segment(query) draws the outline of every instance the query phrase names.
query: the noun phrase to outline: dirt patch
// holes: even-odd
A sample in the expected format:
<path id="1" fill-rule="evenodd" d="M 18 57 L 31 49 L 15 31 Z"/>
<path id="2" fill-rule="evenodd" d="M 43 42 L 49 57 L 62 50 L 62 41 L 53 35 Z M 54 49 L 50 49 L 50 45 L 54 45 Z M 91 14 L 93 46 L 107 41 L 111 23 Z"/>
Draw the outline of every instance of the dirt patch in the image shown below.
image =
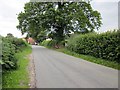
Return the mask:
<path id="1" fill-rule="evenodd" d="M 34 62 L 32 54 L 29 55 L 29 60 L 30 60 L 28 69 L 30 81 L 29 84 L 30 88 L 35 88 L 36 86 L 36 81 L 35 77 L 36 77 L 35 73 L 35 69 Z"/>

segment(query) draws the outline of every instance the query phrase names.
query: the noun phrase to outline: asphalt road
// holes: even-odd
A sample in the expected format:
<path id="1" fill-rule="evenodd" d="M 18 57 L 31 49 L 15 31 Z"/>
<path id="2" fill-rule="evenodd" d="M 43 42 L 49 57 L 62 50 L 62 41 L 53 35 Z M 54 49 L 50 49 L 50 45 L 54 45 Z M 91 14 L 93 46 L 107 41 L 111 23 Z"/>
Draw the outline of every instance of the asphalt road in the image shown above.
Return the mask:
<path id="1" fill-rule="evenodd" d="M 103 66 L 96 64 L 71 56 L 64 54 L 63 53 L 48 49 L 41 46 L 32 46 L 33 50 L 33 55 L 35 67 L 36 79 L 36 87 L 39 88 L 118 88 L 118 71 L 114 69 Z"/>

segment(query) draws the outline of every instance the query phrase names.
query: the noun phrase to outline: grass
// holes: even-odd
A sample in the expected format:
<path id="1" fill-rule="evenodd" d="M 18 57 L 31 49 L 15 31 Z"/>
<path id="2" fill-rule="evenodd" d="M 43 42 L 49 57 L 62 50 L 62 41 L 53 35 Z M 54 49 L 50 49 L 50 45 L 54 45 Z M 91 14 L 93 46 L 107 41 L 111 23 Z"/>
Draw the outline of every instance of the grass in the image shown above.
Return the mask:
<path id="1" fill-rule="evenodd" d="M 19 66 L 17 70 L 15 70 L 7 71 L 7 72 L 3 74 L 2 78 L 3 80 L 2 85 L 3 83 L 2 87 L 5 88 L 28 88 L 29 86 L 28 87 L 29 79 L 28 75 L 29 77 L 28 73 L 29 75 L 27 68 L 29 61 L 28 56 L 31 52 L 32 51 L 30 46 L 28 47 L 23 49 L 23 51 L 16 54 L 16 56 L 18 60 L 18 64 Z"/>
<path id="2" fill-rule="evenodd" d="M 117 62 L 105 60 L 106 59 L 97 58 L 92 56 L 80 54 L 73 52 L 70 51 L 64 48 L 60 49 L 53 49 L 61 52 L 62 52 L 66 54 L 71 55 L 78 58 L 82 58 L 83 59 L 94 63 L 103 65 L 109 67 L 120 70 L 120 64 L 117 63 Z"/>

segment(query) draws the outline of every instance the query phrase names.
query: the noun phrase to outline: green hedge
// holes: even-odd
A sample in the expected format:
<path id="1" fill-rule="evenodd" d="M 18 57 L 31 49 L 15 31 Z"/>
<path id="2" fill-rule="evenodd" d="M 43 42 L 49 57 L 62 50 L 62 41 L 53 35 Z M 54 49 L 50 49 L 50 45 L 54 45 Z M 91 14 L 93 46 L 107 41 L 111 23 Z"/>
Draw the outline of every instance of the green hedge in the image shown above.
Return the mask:
<path id="1" fill-rule="evenodd" d="M 23 48 L 29 45 L 28 44 L 28 43 L 24 41 L 23 40 L 18 38 L 14 38 L 13 41 L 14 46 L 15 45 L 16 52 L 22 51 Z"/>
<path id="2" fill-rule="evenodd" d="M 0 60 L 0 64 L 2 64 L 2 68 L 5 69 L 16 69 L 18 65 L 17 64 L 17 59 L 15 55 L 16 53 L 22 50 L 22 48 L 27 46 L 27 44 L 21 39 L 20 39 L 13 37 L 2 37 L 2 60 Z"/>
<path id="3" fill-rule="evenodd" d="M 76 52 L 80 54 L 89 55 L 99 58 L 100 58 L 112 61 L 120 62 L 120 57 L 119 59 L 120 55 L 120 30 L 118 30 L 116 31 L 103 33 L 101 34 L 97 34 L 93 33 L 82 35 L 74 35 L 72 36 L 68 39 L 67 48 L 72 51 Z"/>
<path id="4" fill-rule="evenodd" d="M 2 68 L 5 69 L 11 69 L 12 67 L 12 69 L 17 67 L 17 59 L 15 57 L 15 46 L 12 42 L 5 38 L 2 38 Z"/>
<path id="5" fill-rule="evenodd" d="M 40 44 L 43 46 L 51 48 L 59 48 L 64 47 L 65 41 L 59 42 L 55 40 L 45 40 Z"/>
<path id="6" fill-rule="evenodd" d="M 40 44 L 43 46 L 48 47 L 50 42 L 51 42 L 51 40 L 47 40 L 49 41 L 45 40 Z"/>

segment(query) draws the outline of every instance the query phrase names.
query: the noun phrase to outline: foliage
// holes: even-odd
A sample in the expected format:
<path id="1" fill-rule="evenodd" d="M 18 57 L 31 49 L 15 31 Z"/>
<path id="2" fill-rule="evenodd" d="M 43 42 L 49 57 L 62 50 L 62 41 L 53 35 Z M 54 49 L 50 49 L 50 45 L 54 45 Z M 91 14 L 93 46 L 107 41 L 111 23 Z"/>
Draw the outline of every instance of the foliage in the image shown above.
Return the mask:
<path id="1" fill-rule="evenodd" d="M 27 46 L 27 44 L 21 39 L 16 38 L 14 37 L 10 34 L 5 37 L 2 37 L 2 61 L 1 59 L 0 64 L 2 64 L 3 69 L 16 69 L 18 65 L 17 64 L 17 58 L 15 56 L 16 52 L 21 51 L 22 48 Z"/>
<path id="2" fill-rule="evenodd" d="M 82 35 L 76 35 L 72 36 L 69 40 L 68 38 L 67 48 L 71 51 L 73 51 L 80 54 L 89 55 L 99 58 L 105 59 L 111 61 L 115 61 L 119 63 L 120 61 L 120 57 L 119 59 L 120 55 L 120 30 L 118 30 L 116 31 L 103 33 L 101 34 L 97 34 L 93 33 Z"/>
<path id="3" fill-rule="evenodd" d="M 22 40 L 23 39 L 15 38 L 12 34 L 8 33 L 6 37 L 2 37 L 2 43 L 0 41 L 0 44 L 2 44 L 2 56 L 2 60 L 0 60 L 0 65 L 2 65 L 2 78 L 3 76 L 2 81 L 2 87 L 5 88 L 28 88 L 28 83 L 29 77 L 26 76 L 28 76 L 28 72 L 25 70 L 27 70 L 26 67 L 28 66 L 28 62 L 29 62 L 27 57 L 25 56 L 27 55 L 29 55 L 27 54 L 31 52 L 31 47 L 29 47 L 27 43 Z"/>
<path id="4" fill-rule="evenodd" d="M 16 88 L 16 89 L 17 90 L 17 88 L 25 88 L 29 88 L 28 84 L 29 84 L 28 69 L 27 70 L 29 62 L 28 57 L 28 56 L 32 51 L 31 47 L 28 46 L 23 48 L 22 52 L 19 52 L 15 55 L 18 60 L 18 65 L 20 65 L 20 67 L 16 70 L 10 70 L 3 73 L 2 78 L 3 79 L 2 82 L 2 86 L 3 90 L 5 89 L 6 90 L 5 88 Z"/>
<path id="5" fill-rule="evenodd" d="M 27 47 L 25 46 L 29 46 L 28 45 L 26 42 L 19 38 L 13 38 L 13 42 L 12 42 L 15 46 L 16 52 L 21 51 L 22 51 L 22 48 Z"/>
<path id="6" fill-rule="evenodd" d="M 50 48 L 59 48 L 64 47 L 64 41 L 60 42 L 59 42 L 55 40 L 45 40 L 40 44 L 43 46 Z"/>
<path id="7" fill-rule="evenodd" d="M 26 33 L 28 33 L 28 36 L 30 36 L 34 38 L 39 39 L 39 37 L 47 38 L 45 37 L 47 36 L 54 40 L 59 41 L 59 42 L 64 41 L 65 36 L 69 35 L 72 32 L 82 33 L 86 33 L 94 31 L 94 29 L 98 29 L 101 25 L 101 16 L 99 12 L 92 9 L 90 2 L 28 2 L 30 3 L 26 3 L 24 8 L 24 12 L 19 13 L 18 17 L 19 23 L 20 24 L 16 27 L 19 29 L 20 29 L 23 34 Z"/>
<path id="8" fill-rule="evenodd" d="M 120 70 L 120 64 L 116 63 L 118 62 L 113 61 L 109 61 L 104 59 L 98 58 L 88 55 L 79 54 L 74 52 L 72 52 L 66 48 L 62 48 L 58 49 L 55 50 L 62 52 L 66 54 L 71 55 L 75 57 L 83 59 L 94 63 L 103 65 L 109 67 Z"/>
<path id="9" fill-rule="evenodd" d="M 2 61 L 1 65 L 2 63 L 2 68 L 5 69 L 12 69 L 10 68 L 14 69 L 12 68 L 17 68 L 17 60 L 15 56 L 15 46 L 16 45 L 12 44 L 12 42 L 5 38 L 2 38 Z"/>
<path id="10" fill-rule="evenodd" d="M 50 40 L 45 40 L 40 44 L 43 46 L 49 47 L 48 46 L 48 44 L 52 41 Z"/>
<path id="11" fill-rule="evenodd" d="M 14 34 L 8 33 L 6 37 L 9 38 L 13 38 L 14 36 L 12 35 Z"/>

